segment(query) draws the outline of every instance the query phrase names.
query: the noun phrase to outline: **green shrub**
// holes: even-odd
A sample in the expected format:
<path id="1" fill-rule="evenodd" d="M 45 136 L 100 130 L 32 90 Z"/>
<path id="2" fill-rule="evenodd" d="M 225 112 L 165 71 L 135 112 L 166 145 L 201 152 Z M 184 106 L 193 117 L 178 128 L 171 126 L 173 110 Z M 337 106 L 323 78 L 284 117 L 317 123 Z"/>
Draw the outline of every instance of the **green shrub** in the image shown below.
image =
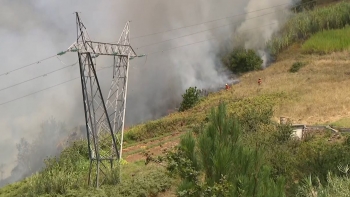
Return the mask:
<path id="1" fill-rule="evenodd" d="M 248 105 L 241 115 L 237 117 L 240 123 L 243 130 L 243 131 L 248 132 L 258 132 L 261 125 L 266 125 L 270 123 L 271 123 L 271 119 L 273 115 L 273 111 L 272 107 L 268 107 L 256 106 L 248 107 Z"/>
<path id="2" fill-rule="evenodd" d="M 297 62 L 293 63 L 293 64 L 289 70 L 289 72 L 294 73 L 298 72 L 301 68 L 305 66 L 306 64 L 302 62 Z"/>
<path id="3" fill-rule="evenodd" d="M 281 144 L 285 143 L 291 139 L 291 136 L 294 131 L 293 130 L 291 126 L 291 124 L 287 124 L 283 125 L 277 125 L 277 130 L 278 131 L 274 132 L 273 136 L 275 140 L 275 142 Z"/>
<path id="4" fill-rule="evenodd" d="M 181 103 L 179 110 L 181 112 L 189 109 L 196 105 L 199 102 L 200 98 L 200 90 L 197 89 L 197 87 L 191 87 L 186 90 L 186 92 L 181 96 L 183 97 L 183 101 Z"/>
<path id="5" fill-rule="evenodd" d="M 261 70 L 263 61 L 256 53 L 255 51 L 250 49 L 246 50 L 246 49 L 239 48 L 234 50 L 223 59 L 224 64 L 233 72 L 236 73 L 243 73 L 256 70 Z"/>

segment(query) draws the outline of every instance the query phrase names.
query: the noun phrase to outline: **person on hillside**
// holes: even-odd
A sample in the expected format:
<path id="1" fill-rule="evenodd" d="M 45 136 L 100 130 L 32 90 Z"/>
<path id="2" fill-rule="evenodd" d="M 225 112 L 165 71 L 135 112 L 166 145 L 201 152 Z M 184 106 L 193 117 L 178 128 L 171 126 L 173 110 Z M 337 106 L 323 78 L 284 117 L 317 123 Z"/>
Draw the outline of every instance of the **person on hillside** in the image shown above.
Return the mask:
<path id="1" fill-rule="evenodd" d="M 260 77 L 258 80 L 258 85 L 261 85 L 262 81 Z"/>
<path id="2" fill-rule="evenodd" d="M 226 84 L 225 87 L 226 90 L 230 90 L 228 89 L 230 88 L 228 84 Z"/>

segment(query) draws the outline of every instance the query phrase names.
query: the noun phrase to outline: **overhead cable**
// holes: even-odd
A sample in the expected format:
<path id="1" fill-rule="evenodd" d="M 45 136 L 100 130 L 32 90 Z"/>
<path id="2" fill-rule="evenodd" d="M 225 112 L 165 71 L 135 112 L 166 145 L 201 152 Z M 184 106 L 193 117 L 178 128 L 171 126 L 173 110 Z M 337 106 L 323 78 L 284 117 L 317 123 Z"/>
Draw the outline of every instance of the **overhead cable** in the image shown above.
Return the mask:
<path id="1" fill-rule="evenodd" d="M 80 78 L 81 77 L 77 77 L 72 79 L 71 79 L 47 88 L 31 93 L 14 99 L 1 103 L 0 102 L 0 106 L 3 105 L 7 104 L 26 97 L 44 91 L 58 86 Z M 153 54 L 160 53 L 167 51 L 172 50 L 179 48 L 193 45 L 204 42 L 209 41 L 214 39 L 216 38 L 212 38 L 204 40 L 201 41 L 188 44 L 182 45 L 175 47 L 159 51 L 155 52 L 145 55 L 146 57 Z M 271 23 L 267 25 L 257 27 L 249 29 L 246 30 L 249 30 L 256 29 L 262 27 L 271 25 L 277 23 L 275 22 L 276 23 Z M 97 72 L 98 72 L 104 69 L 112 67 L 110 66 L 108 67 L 102 67 L 102 68 L 97 70 Z M 145 62 L 146 64 L 146 61 Z"/>
<path id="2" fill-rule="evenodd" d="M 157 42 L 144 45 L 135 48 L 138 49 L 146 47 L 155 45 L 169 41 L 175 40 L 186 37 L 201 33 L 205 32 L 219 28 L 225 27 L 228 26 L 239 23 L 241 23 L 241 21 L 234 21 L 236 22 L 226 24 L 211 28 L 203 30 L 188 34 L 177 37 L 172 38 L 164 40 Z M 269 15 L 277 12 L 276 11 L 276 10 L 274 11 L 260 15 L 253 17 L 252 17 L 245 19 L 245 21 L 258 18 Z M 307 2 L 305 3 L 300 4 L 297 6 L 301 6 L 300 5 L 309 3 L 311 2 Z M 278 10 L 282 10 L 287 8 L 279 8 L 281 9 L 276 9 Z M 252 12 L 248 12 L 245 14 L 255 12 L 257 11 L 255 11 L 250 11 Z M 265 9 L 256 10 L 258 11 L 266 9 L 270 9 L 268 8 L 263 8 Z M 274 7 L 269 7 L 271 8 L 276 7 L 278 6 L 272 6 Z M 225 17 L 228 18 L 233 18 L 231 17 Z M 237 14 L 236 16 L 238 16 Z"/>
<path id="3" fill-rule="evenodd" d="M 13 85 L 8 86 L 4 88 L 2 88 L 1 87 L 0 92 L 7 89 L 17 86 L 21 84 L 26 83 L 33 80 L 43 77 L 46 77 L 48 75 L 59 71 L 73 66 L 78 63 L 76 61 L 76 63 L 54 70 L 47 73 L 45 73 L 43 74 L 30 79 L 23 81 Z"/>
<path id="4" fill-rule="evenodd" d="M 283 3 L 285 4 L 281 4 L 273 6 L 260 9 L 251 11 L 238 14 L 233 15 L 220 18 L 215 19 L 208 21 L 203 22 L 190 25 L 179 27 L 163 31 L 147 34 L 129 38 L 131 39 L 135 39 L 150 36 L 165 33 L 173 31 L 190 27 L 192 27 L 204 24 L 213 22 L 218 21 L 235 17 L 247 14 L 256 12 L 273 8 L 278 7 L 285 5 L 287 5 L 290 3 Z M 290 7 L 292 8 L 306 4 L 312 3 L 316 2 L 316 0 L 312 0 L 304 3 L 300 3 L 297 5 Z M 114 41 L 117 42 L 119 41 Z"/>
<path id="5" fill-rule="evenodd" d="M 4 73 L 0 74 L 0 76 L 7 75 L 15 71 L 28 67 L 33 65 L 38 64 L 44 61 L 55 57 L 59 55 L 54 55 L 49 57 L 48 57 L 37 61 L 33 63 L 28 64 L 23 66 L 10 71 L 8 71 Z"/>
<path id="6" fill-rule="evenodd" d="M 31 93 L 17 98 L 1 103 L 0 102 L 0 106 L 10 103 L 23 98 L 33 95 L 46 90 L 62 85 L 75 80 L 80 78 L 81 77 L 77 77 L 72 79 L 71 79 L 57 84 L 46 88 L 38 91 L 34 92 Z M 104 68 L 97 70 L 97 72 L 104 69 L 108 68 L 109 67 L 104 67 Z"/>

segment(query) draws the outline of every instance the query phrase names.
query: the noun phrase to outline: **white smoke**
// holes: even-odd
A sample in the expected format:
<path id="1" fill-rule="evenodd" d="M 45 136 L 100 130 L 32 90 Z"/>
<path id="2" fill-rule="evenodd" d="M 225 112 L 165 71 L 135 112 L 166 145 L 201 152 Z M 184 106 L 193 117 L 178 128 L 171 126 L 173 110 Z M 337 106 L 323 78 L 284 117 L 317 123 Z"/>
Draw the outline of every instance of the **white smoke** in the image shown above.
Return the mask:
<path id="1" fill-rule="evenodd" d="M 79 11 L 92 40 L 110 42 L 117 41 L 126 21 L 131 20 L 131 38 L 151 33 L 202 23 L 203 24 L 151 36 L 130 40 L 133 48 L 189 34 L 193 35 L 136 50 L 137 54 L 149 54 L 175 47 L 210 39 L 212 40 L 154 54 L 148 56 L 145 64 L 146 58 L 132 59 L 130 72 L 126 119 L 128 126 L 165 115 L 168 109 L 175 107 L 181 98 L 181 94 L 190 86 L 205 88 L 221 86 L 232 80 L 230 76 L 217 71 L 222 67 L 220 56 L 234 48 L 238 43 L 233 37 L 240 35 L 243 46 L 259 50 L 264 60 L 268 61 L 269 57 L 264 44 L 284 23 L 288 12 L 284 11 L 250 20 L 249 18 L 273 11 L 274 9 L 261 11 L 209 23 L 203 22 L 286 3 L 292 4 L 292 0 L 221 0 L 211 1 L 203 0 L 193 1 L 179 0 L 175 1 L 165 0 L 160 1 L 155 0 L 139 1 L 134 0 L 96 1 L 90 0 L 58 1 L 34 0 L 30 1 L 10 0 L 2 0 L 0 8 L 0 35 L 2 41 L 0 57 L 2 61 L 2 71 L 5 72 L 52 55 L 64 50 L 76 40 L 75 18 L 72 12 Z M 84 124 L 84 117 L 80 81 L 76 80 L 64 85 L 0 106 L 0 136 L 0 154 L 1 162 L 6 164 L 4 177 L 9 177 L 12 169 L 16 164 L 16 145 L 22 137 L 32 142 L 38 136 L 40 124 L 52 116 L 60 122 L 65 122 L 68 128 Z M 0 92 L 0 103 L 5 102 L 79 76 L 78 66 L 70 68 Z M 0 77 L 0 89 L 48 72 L 64 66 L 57 60 L 53 59 Z M 109 87 L 111 79 L 111 69 L 107 69 L 99 73 L 101 85 L 105 94 Z M 59 58 L 66 63 L 74 63 L 77 59 L 76 54 L 67 54 Z M 97 60 L 102 67 L 110 66 L 110 62 L 101 58 Z M 276 25 L 249 30 L 272 22 L 276 22 Z M 196 34 L 192 34 L 210 28 L 216 29 Z M 236 24 L 218 28 L 216 27 L 232 23 Z"/>
<path id="2" fill-rule="evenodd" d="M 270 60 L 270 57 L 266 47 L 267 42 L 271 39 L 272 35 L 278 31 L 285 23 L 288 19 L 291 13 L 288 9 L 284 8 L 290 8 L 295 2 L 288 0 L 250 0 L 248 4 L 244 9 L 248 14 L 245 15 L 245 21 L 239 26 L 235 32 L 235 38 L 240 39 L 240 45 L 243 41 L 243 46 L 247 49 L 255 49 L 260 56 L 263 60 L 263 65 L 264 69 Z M 262 11 L 254 12 L 256 10 L 260 10 Z M 269 8 L 271 9 L 264 9 Z"/>

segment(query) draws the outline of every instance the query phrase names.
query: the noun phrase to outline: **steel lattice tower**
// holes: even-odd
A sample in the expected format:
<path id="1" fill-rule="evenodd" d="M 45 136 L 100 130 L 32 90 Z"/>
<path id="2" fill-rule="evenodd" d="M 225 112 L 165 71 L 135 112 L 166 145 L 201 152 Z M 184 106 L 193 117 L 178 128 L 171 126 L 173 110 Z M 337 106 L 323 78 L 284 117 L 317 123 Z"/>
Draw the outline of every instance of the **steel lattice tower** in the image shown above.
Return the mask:
<path id="1" fill-rule="evenodd" d="M 127 22 L 120 38 L 117 44 L 97 42 L 91 41 L 85 27 L 80 18 L 78 13 L 76 13 L 77 37 L 77 41 L 67 49 L 70 52 L 77 52 L 79 62 L 81 83 L 86 124 L 88 147 L 90 161 L 89 176 L 89 186 L 92 182 L 98 188 L 105 180 L 116 181 L 120 178 L 119 164 L 122 154 L 122 150 L 124 126 L 126 102 L 128 74 L 129 68 L 129 60 L 136 57 L 138 57 L 130 45 L 129 38 L 129 22 Z M 104 100 L 96 71 L 96 62 L 93 60 L 100 55 L 114 56 L 113 73 L 113 78 L 107 99 Z"/>

